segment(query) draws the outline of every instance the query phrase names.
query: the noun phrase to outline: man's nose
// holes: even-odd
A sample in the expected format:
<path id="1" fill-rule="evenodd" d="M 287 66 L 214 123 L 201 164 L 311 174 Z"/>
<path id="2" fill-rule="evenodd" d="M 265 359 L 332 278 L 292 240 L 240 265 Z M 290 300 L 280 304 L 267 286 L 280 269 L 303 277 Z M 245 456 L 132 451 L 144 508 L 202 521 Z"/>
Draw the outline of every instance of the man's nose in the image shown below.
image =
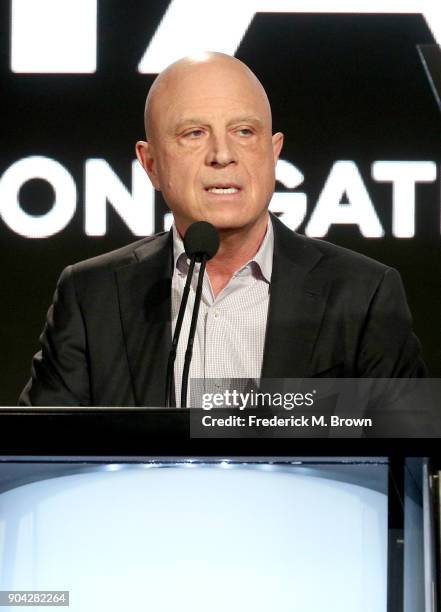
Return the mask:
<path id="1" fill-rule="evenodd" d="M 230 140 L 227 134 L 212 134 L 209 140 L 209 144 L 208 148 L 206 161 L 208 165 L 223 167 L 236 162 L 236 156 L 233 144 Z"/>

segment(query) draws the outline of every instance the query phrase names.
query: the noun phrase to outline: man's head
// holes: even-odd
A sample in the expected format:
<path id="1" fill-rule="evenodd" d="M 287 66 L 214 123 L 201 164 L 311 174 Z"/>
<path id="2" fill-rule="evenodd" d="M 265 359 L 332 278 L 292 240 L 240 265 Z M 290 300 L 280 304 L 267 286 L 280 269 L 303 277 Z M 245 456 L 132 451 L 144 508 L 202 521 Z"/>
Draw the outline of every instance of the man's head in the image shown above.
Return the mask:
<path id="1" fill-rule="evenodd" d="M 136 149 L 138 158 L 147 172 L 154 187 L 162 192 L 165 200 L 173 212 L 178 229 L 183 234 L 191 223 L 198 220 L 207 220 L 220 230 L 248 230 L 266 226 L 267 208 L 274 189 L 276 164 L 283 142 L 282 133 L 271 135 L 271 111 L 265 91 L 255 75 L 241 62 L 235 58 L 219 53 L 208 53 L 198 58 L 184 58 L 171 65 L 159 75 L 151 87 L 146 103 L 145 118 L 147 142 L 137 142 Z"/>

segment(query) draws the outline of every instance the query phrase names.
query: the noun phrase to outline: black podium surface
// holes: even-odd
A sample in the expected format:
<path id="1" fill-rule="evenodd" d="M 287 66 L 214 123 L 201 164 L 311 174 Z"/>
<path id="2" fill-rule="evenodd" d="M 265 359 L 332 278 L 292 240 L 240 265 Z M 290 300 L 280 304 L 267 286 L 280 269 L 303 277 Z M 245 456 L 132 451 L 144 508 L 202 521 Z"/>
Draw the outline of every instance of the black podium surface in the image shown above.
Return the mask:
<path id="1" fill-rule="evenodd" d="M 0 455 L 89 456 L 177 456 L 188 455 L 212 457 L 225 455 L 242 457 L 247 456 L 371 456 L 403 457 L 408 456 L 430 456 L 435 459 L 441 457 L 439 438 L 383 438 L 371 439 L 356 437 L 292 437 L 195 437 L 192 433 L 190 417 L 194 418 L 194 409 L 79 408 L 41 408 L 35 409 L 13 408 L 1 408 L 0 413 Z"/>

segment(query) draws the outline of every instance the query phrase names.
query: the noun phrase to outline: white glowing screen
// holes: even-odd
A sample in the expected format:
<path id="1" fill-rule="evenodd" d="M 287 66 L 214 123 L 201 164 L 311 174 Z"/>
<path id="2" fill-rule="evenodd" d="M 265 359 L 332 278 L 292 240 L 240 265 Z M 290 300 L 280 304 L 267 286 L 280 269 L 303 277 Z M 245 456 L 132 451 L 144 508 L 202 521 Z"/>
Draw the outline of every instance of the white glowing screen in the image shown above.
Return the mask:
<path id="1" fill-rule="evenodd" d="M 221 467 L 130 468 L 65 476 L 33 483 L 8 491 L 0 496 L 0 590 L 27 589 L 70 590 L 70 612 L 122 611 L 187 612 L 261 612 L 316 611 L 343 612 L 386 612 L 387 540 L 387 499 L 385 495 L 364 487 L 304 474 L 237 467 L 228 470 Z"/>
<path id="2" fill-rule="evenodd" d="M 97 0 L 11 0 L 11 71 L 18 73 L 92 73 L 96 71 L 97 59 Z"/>

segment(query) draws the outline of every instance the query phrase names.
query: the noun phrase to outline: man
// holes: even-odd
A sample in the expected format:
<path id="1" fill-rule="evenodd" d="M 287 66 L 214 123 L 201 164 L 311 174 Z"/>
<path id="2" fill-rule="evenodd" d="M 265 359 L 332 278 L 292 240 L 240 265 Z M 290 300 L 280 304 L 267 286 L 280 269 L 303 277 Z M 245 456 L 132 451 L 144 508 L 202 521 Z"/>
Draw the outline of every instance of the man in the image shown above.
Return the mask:
<path id="1" fill-rule="evenodd" d="M 181 59 L 159 75 L 148 94 L 145 116 L 147 140 L 136 143 L 136 153 L 155 188 L 161 191 L 174 215 L 173 232 L 147 238 L 117 251 L 68 267 L 62 274 L 41 340 L 42 349 L 33 360 L 32 378 L 19 399 L 23 405 L 163 405 L 167 358 L 188 264 L 182 245 L 182 237 L 190 224 L 201 219 L 211 222 L 220 232 L 220 252 L 208 263 L 190 377 L 197 378 L 394 377 L 424 376 L 425 369 L 398 273 L 375 261 L 330 244 L 296 235 L 267 213 L 275 182 L 275 166 L 284 140 L 281 133 L 272 134 L 270 106 L 263 87 L 252 72 L 237 59 L 214 52 L 201 57 Z M 178 405 L 184 352 L 194 291 L 193 284 L 176 361 L 175 386 Z"/>

